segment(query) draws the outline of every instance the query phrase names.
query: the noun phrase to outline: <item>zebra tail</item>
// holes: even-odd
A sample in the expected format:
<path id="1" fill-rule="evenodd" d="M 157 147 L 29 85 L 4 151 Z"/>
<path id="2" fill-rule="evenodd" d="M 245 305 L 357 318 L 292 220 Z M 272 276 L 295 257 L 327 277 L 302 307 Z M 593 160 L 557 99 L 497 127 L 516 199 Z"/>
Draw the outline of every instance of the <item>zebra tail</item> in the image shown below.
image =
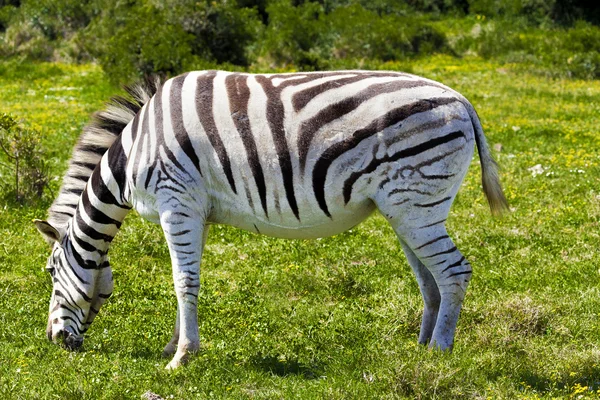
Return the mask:
<path id="1" fill-rule="evenodd" d="M 498 173 L 498 166 L 491 153 L 486 139 L 483 130 L 482 126 L 476 111 L 472 105 L 465 99 L 464 104 L 470 116 L 473 126 L 475 134 L 474 135 L 481 164 L 482 174 L 482 184 L 484 193 L 488 201 L 491 211 L 493 215 L 500 215 L 509 210 L 509 206 L 501 185 Z"/>

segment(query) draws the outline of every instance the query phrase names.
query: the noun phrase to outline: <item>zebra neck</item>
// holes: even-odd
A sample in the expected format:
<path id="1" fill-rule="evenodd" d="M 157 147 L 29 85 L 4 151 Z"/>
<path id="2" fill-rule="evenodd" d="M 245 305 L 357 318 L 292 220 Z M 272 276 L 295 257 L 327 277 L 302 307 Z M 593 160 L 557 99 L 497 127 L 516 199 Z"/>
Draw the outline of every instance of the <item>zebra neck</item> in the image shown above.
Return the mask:
<path id="1" fill-rule="evenodd" d="M 93 172 L 81 196 L 68 230 L 72 253 L 78 264 L 86 268 L 101 268 L 108 265 L 106 256 L 111 243 L 121 226 L 123 220 L 132 207 L 124 199 L 122 187 L 126 186 L 121 182 L 117 182 L 115 177 L 121 174 L 113 174 L 105 156 L 98 167 Z"/>

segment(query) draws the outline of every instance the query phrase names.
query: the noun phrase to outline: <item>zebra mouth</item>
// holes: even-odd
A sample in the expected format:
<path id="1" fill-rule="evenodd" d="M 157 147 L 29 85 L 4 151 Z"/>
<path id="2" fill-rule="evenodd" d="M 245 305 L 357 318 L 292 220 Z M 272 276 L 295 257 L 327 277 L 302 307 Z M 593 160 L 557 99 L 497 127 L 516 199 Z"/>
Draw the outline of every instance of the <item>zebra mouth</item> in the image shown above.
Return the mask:
<path id="1" fill-rule="evenodd" d="M 83 336 L 78 336 L 67 330 L 61 330 L 58 334 L 59 339 L 62 335 L 63 342 L 62 343 L 64 347 L 68 350 L 73 351 L 78 349 L 82 346 L 83 342 Z"/>

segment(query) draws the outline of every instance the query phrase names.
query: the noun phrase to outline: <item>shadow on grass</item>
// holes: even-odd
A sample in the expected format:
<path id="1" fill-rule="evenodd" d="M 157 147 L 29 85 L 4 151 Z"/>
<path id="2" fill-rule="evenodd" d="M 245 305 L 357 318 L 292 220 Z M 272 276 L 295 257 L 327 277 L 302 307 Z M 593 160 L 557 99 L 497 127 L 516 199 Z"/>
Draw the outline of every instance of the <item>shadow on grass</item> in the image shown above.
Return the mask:
<path id="1" fill-rule="evenodd" d="M 298 360 L 281 360 L 275 356 L 255 356 L 251 361 L 254 366 L 262 370 L 267 371 L 275 375 L 283 377 L 293 375 L 301 376 L 308 380 L 317 379 L 323 375 L 324 366 L 319 363 L 312 363 L 308 365 L 297 361 Z"/>

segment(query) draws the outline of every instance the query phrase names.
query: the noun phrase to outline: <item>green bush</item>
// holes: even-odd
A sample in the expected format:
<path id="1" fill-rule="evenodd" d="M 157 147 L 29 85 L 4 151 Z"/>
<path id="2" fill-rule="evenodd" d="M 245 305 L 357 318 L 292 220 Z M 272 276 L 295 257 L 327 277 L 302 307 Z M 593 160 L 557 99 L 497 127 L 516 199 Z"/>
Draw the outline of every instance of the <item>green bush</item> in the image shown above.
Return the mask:
<path id="1" fill-rule="evenodd" d="M 227 63 L 244 67 L 250 64 L 246 49 L 258 33 L 260 22 L 257 12 L 253 9 L 239 8 L 224 2 L 220 3 L 215 2 L 182 0 L 169 7 L 156 2 L 146 1 L 137 1 L 131 4 L 115 3 L 109 0 L 88 28 L 85 37 L 86 49 L 99 60 L 103 68 L 114 82 L 129 82 L 151 73 L 156 73 L 169 76 L 191 69 Z"/>
<path id="2" fill-rule="evenodd" d="M 482 19 L 473 25 L 471 29 L 460 34 L 452 40 L 454 50 L 461 54 L 471 53 L 487 58 L 493 58 L 513 63 L 524 63 L 538 68 L 546 73 L 585 79 L 593 79 L 600 78 L 600 28 L 585 22 L 580 22 L 570 28 L 543 28 L 524 25 L 514 20 L 506 19 L 488 21 Z"/>
<path id="3" fill-rule="evenodd" d="M 377 60 L 382 61 L 403 60 L 414 55 L 449 51 L 444 34 L 428 24 L 426 19 L 419 17 L 406 17 L 393 14 L 381 16 L 357 4 L 336 7 L 329 13 L 325 13 L 323 7 L 313 2 L 306 2 L 296 7 L 291 7 L 287 1 L 278 1 L 267 8 L 270 23 L 266 30 L 261 53 L 261 67 L 307 70 L 326 69 L 339 64 L 338 60 L 346 60 L 351 64 Z"/>
<path id="4" fill-rule="evenodd" d="M 7 114 L 0 114 L 0 166 L 1 188 L 4 199 L 12 197 L 16 201 L 21 203 L 30 202 L 40 199 L 49 183 L 46 164 L 40 146 L 40 135 L 37 131 L 20 127 L 15 118 Z"/>
<path id="5" fill-rule="evenodd" d="M 335 35 L 333 52 L 340 58 L 355 58 L 378 59 L 383 61 L 400 60 L 422 53 L 433 53 L 445 50 L 446 43 L 445 36 L 418 18 L 412 17 L 402 17 L 391 15 L 379 17 L 375 13 L 358 6 L 353 6 L 335 9 L 328 17 L 328 26 L 331 31 L 331 35 Z"/>
<path id="6" fill-rule="evenodd" d="M 179 71 L 192 62 L 193 57 L 191 49 L 192 35 L 185 32 L 181 26 L 169 24 L 164 14 L 153 6 L 144 4 L 139 6 L 120 5 L 112 9 L 107 9 L 87 33 L 86 44 L 90 52 L 99 59 L 104 70 L 113 81 L 122 83 L 129 82 L 151 73 L 173 74 Z"/>
<path id="7" fill-rule="evenodd" d="M 267 8 L 269 24 L 262 39 L 258 57 L 261 64 L 265 69 L 282 68 L 308 70 L 320 69 L 324 67 L 323 60 L 327 58 L 328 47 L 324 37 L 325 32 L 324 11 L 321 5 L 311 2 L 306 2 L 293 8 L 287 0 L 272 2 Z"/>

